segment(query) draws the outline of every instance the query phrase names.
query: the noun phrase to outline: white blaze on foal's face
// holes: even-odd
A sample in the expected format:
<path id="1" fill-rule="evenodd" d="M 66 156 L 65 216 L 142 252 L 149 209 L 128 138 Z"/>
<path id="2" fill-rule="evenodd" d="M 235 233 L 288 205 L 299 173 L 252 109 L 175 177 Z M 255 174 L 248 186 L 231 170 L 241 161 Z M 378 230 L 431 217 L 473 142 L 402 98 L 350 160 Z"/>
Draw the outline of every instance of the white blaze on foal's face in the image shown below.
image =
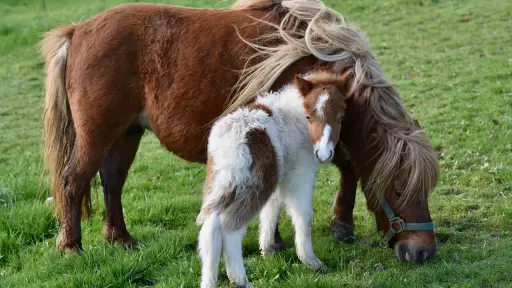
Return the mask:
<path id="1" fill-rule="evenodd" d="M 334 148 L 338 142 L 341 128 L 341 124 L 346 106 L 345 102 L 345 98 L 338 88 L 339 83 L 335 77 L 322 77 L 317 83 L 296 76 L 295 84 L 301 94 L 304 98 L 304 109 L 308 122 L 309 132 L 314 153 L 318 161 L 322 163 L 331 161 L 334 155 Z"/>

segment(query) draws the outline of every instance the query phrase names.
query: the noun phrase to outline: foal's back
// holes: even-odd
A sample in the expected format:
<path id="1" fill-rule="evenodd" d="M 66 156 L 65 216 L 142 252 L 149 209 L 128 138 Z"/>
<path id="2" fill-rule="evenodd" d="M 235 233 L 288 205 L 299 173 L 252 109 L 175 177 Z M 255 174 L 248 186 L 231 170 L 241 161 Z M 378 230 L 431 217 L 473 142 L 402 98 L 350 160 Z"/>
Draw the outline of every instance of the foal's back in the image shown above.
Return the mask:
<path id="1" fill-rule="evenodd" d="M 213 126 L 208 143 L 208 174 L 204 189 L 204 201 L 202 213 L 208 214 L 212 210 L 221 211 L 225 218 L 224 225 L 230 230 L 238 230 L 256 216 L 275 190 L 279 180 L 279 160 L 281 152 L 279 146 L 276 142 L 278 135 L 269 109 L 253 105 L 246 108 L 242 108 L 218 120 Z"/>

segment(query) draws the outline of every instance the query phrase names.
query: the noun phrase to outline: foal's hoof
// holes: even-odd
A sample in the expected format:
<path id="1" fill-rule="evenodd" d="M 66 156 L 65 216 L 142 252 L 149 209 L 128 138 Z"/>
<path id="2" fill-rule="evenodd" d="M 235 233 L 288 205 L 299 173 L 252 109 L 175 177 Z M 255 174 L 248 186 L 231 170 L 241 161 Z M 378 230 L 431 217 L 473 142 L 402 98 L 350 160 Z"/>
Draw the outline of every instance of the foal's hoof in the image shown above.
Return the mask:
<path id="1" fill-rule="evenodd" d="M 251 283 L 247 282 L 243 284 L 238 284 L 234 282 L 231 282 L 230 284 L 230 288 L 254 288 L 254 287 Z"/>
<path id="2" fill-rule="evenodd" d="M 282 242 L 275 243 L 271 245 L 268 247 L 262 248 L 262 250 L 261 251 L 263 256 L 266 256 L 278 253 L 279 252 L 286 250 L 291 247 L 289 247 L 287 246 L 284 241 L 280 241 Z"/>
<path id="3" fill-rule="evenodd" d="M 330 224 L 331 232 L 332 236 L 339 241 L 350 244 L 354 243 L 356 239 L 354 236 L 354 230 L 353 226 L 337 220 L 335 217 L 333 217 Z"/>
<path id="4" fill-rule="evenodd" d="M 309 267 L 309 268 L 316 271 L 321 270 L 325 267 L 325 266 L 322 261 L 315 257 L 310 259 L 309 259 L 303 262 Z"/>

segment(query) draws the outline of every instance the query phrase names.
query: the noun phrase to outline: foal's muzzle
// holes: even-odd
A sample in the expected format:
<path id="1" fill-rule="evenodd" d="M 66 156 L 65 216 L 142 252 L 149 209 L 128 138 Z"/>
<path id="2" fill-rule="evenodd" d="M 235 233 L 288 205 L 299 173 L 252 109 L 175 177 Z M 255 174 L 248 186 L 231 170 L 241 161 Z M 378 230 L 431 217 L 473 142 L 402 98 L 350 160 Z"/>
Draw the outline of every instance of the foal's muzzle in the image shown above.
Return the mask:
<path id="1" fill-rule="evenodd" d="M 315 155 L 317 159 L 320 163 L 326 163 L 331 161 L 333 157 L 334 152 L 332 151 L 334 150 L 329 150 L 330 152 L 329 157 L 325 158 L 321 158 L 319 155 L 319 149 L 316 149 L 315 151 Z"/>

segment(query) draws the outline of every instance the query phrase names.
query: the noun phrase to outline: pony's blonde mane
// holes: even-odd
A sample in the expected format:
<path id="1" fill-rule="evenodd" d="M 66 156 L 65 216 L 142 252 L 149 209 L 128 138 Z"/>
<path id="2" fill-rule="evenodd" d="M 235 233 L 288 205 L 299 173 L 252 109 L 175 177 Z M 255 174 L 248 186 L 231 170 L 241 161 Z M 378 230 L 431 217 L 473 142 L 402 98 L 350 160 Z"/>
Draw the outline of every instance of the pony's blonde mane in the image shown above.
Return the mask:
<path id="1" fill-rule="evenodd" d="M 247 62 L 254 58 L 263 60 L 254 65 L 245 68 L 236 87 L 236 93 L 225 112 L 228 113 L 241 106 L 253 101 L 256 95 L 268 91 L 285 69 L 301 58 L 312 55 L 320 60 L 332 63 L 332 70 L 340 73 L 351 70 L 352 77 L 346 96 L 354 96 L 356 101 L 367 105 L 364 127 L 368 133 L 374 132 L 378 141 L 379 156 L 368 184 L 369 200 L 375 205 L 381 203 L 389 189 L 393 188 L 393 184 L 398 185 L 401 194 L 399 206 L 404 207 L 412 201 L 423 201 L 436 184 L 439 171 L 439 166 L 436 155 L 431 146 L 404 107 L 398 94 L 384 75 L 371 52 L 369 43 L 365 34 L 354 26 L 346 23 L 342 15 L 326 6 L 319 0 L 237 0 L 231 8 L 235 10 L 268 9 L 274 7 L 274 11 L 285 14 L 279 24 L 258 20 L 274 27 L 275 31 L 263 36 L 255 41 L 242 40 L 255 49 L 256 53 Z M 275 43 L 276 39 L 282 44 L 275 46 L 268 46 L 258 43 Z"/>

